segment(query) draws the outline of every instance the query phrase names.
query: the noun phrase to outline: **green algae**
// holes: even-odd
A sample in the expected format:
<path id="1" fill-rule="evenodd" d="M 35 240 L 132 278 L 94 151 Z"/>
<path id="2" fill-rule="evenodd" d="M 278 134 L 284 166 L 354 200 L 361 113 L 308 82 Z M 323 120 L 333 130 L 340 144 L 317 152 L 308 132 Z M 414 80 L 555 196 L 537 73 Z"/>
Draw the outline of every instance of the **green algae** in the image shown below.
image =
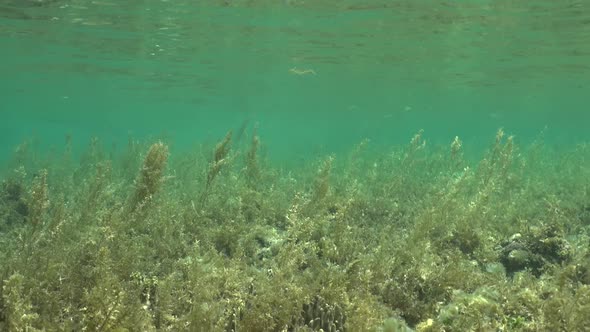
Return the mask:
<path id="1" fill-rule="evenodd" d="M 393 147 L 386 153 L 370 150 L 367 140 L 352 149 L 348 155 L 326 156 L 299 169 L 281 169 L 259 156 L 261 141 L 255 132 L 247 144 L 236 144 L 230 151 L 231 132 L 215 146 L 204 146 L 192 152 L 175 153 L 168 142 L 141 144 L 131 140 L 126 151 L 112 154 L 95 139 L 77 163 L 67 145 L 61 154 L 41 157 L 21 148 L 3 173 L 0 194 L 0 329 L 13 331 L 56 330 L 125 331 L 526 331 L 579 331 L 589 326 L 590 294 L 590 225 L 588 218 L 590 171 L 585 162 L 590 155 L 586 144 L 569 151 L 555 152 L 539 143 L 525 148 L 499 130 L 486 154 L 477 162 L 469 162 L 458 137 L 447 146 L 429 146 L 420 131 L 406 147 Z"/>

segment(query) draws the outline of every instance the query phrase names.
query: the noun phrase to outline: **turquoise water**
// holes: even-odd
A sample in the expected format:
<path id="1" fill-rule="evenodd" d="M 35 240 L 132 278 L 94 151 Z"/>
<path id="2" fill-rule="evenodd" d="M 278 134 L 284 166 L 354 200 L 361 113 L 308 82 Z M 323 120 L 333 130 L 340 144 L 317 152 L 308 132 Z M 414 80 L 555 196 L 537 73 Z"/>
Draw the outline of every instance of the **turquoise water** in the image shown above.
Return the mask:
<path id="1" fill-rule="evenodd" d="M 71 135 L 76 146 L 86 146 L 92 136 L 106 142 L 125 144 L 127 137 L 169 138 L 178 147 L 188 147 L 196 142 L 218 140 L 229 129 L 239 127 L 245 120 L 253 127 L 257 122 L 261 138 L 273 157 L 282 159 L 321 152 L 336 152 L 369 137 L 377 146 L 405 142 L 421 128 L 430 140 L 449 143 L 456 134 L 472 145 L 489 140 L 500 126 L 525 141 L 545 129 L 548 142 L 574 144 L 587 139 L 590 63 L 590 4 L 578 1 L 486 1 L 468 2 L 394 1 L 81 1 L 5 1 L 0 2 L 0 32 L 1 150 L 4 157 L 22 140 L 33 137 L 46 146 L 63 144 L 65 135 Z"/>
<path id="2" fill-rule="evenodd" d="M 487 1 L 165 0 L 0 0 L 0 331 L 290 331 L 409 331 L 587 331 L 590 324 L 590 112 L 590 1 Z"/>

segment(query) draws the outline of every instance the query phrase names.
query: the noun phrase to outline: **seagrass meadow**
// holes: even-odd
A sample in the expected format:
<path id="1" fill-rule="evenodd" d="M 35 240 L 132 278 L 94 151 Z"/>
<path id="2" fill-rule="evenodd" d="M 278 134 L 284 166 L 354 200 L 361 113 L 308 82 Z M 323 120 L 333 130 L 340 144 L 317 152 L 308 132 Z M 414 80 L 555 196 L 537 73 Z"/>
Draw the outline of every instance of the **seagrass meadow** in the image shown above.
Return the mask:
<path id="1" fill-rule="evenodd" d="M 343 0 L 339 1 L 192 0 L 0 0 L 0 331 L 54 331 L 337 332 L 590 331 L 590 4 L 583 1 L 510 1 Z"/>
<path id="2" fill-rule="evenodd" d="M 24 331 L 47 330 L 151 331 L 164 330 L 223 331 L 469 331 L 584 331 L 590 324 L 590 266 L 589 255 L 590 205 L 588 190 L 590 147 L 584 144 L 562 153 L 546 148 L 540 139 L 529 147 L 521 147 L 500 129 L 479 161 L 468 161 L 458 137 L 446 146 L 428 146 L 420 131 L 408 144 L 385 153 L 373 151 L 365 140 L 341 156 L 330 155 L 288 172 L 271 166 L 260 154 L 261 140 L 254 131 L 242 144 L 233 144 L 231 130 L 218 144 L 175 155 L 164 141 L 142 143 L 130 140 L 125 150 L 114 154 L 94 139 L 79 160 L 73 160 L 69 145 L 44 157 L 34 154 L 24 142 L 18 149 L 4 175 L 0 192 L 2 301 L 0 321 L 4 330 Z"/>

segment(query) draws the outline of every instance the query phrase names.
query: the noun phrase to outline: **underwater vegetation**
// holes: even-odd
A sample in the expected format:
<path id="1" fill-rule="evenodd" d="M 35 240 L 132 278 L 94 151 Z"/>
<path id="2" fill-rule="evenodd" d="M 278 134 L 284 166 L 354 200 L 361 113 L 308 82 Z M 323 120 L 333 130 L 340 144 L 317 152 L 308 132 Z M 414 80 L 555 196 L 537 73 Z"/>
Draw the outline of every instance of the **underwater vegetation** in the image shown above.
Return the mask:
<path id="1" fill-rule="evenodd" d="M 368 141 L 361 142 L 347 154 L 325 156 L 296 169 L 278 168 L 263 156 L 264 144 L 255 131 L 235 142 L 231 131 L 215 145 L 200 145 L 189 152 L 175 153 L 170 142 L 140 143 L 130 139 L 125 152 L 109 151 L 95 138 L 79 158 L 73 156 L 70 138 L 64 147 L 42 156 L 26 142 L 17 148 L 11 162 L 2 170 L 0 184 L 0 331 L 587 331 L 590 325 L 590 145 L 581 145 L 564 152 L 545 146 L 541 139 L 524 148 L 500 129 L 482 157 L 467 156 L 458 137 L 445 146 L 430 146 L 419 131 L 406 146 L 393 147 L 386 153 L 374 150 Z"/>

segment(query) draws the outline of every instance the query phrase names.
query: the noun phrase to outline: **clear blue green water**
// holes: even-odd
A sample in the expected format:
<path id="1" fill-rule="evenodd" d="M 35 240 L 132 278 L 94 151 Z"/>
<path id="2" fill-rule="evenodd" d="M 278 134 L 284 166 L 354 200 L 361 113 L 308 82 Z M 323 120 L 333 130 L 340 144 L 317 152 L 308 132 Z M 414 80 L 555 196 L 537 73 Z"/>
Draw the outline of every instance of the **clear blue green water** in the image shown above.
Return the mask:
<path id="1" fill-rule="evenodd" d="M 578 1 L 259 0 L 0 0 L 0 331 L 147 331 L 292 332 L 587 331 L 590 324 L 590 177 L 590 1 Z"/>
<path id="2" fill-rule="evenodd" d="M 472 146 L 489 139 L 501 127 L 525 141 L 545 129 L 547 141 L 567 145 L 588 139 L 590 71 L 590 4 L 583 1 L 473 1 L 469 2 L 407 1 L 100 1 L 3 0 L 0 4 L 0 33 L 1 149 L 3 157 L 25 138 L 35 137 L 46 146 L 63 144 L 65 134 L 72 136 L 75 145 L 86 146 L 91 137 L 124 145 L 128 137 L 169 137 L 177 147 L 189 147 L 196 142 L 220 139 L 229 128 L 237 128 L 246 120 L 257 126 L 272 157 L 286 160 L 316 152 L 337 152 L 367 138 L 385 146 L 407 141 L 420 128 L 431 141 L 450 142 L 456 134 Z"/>

